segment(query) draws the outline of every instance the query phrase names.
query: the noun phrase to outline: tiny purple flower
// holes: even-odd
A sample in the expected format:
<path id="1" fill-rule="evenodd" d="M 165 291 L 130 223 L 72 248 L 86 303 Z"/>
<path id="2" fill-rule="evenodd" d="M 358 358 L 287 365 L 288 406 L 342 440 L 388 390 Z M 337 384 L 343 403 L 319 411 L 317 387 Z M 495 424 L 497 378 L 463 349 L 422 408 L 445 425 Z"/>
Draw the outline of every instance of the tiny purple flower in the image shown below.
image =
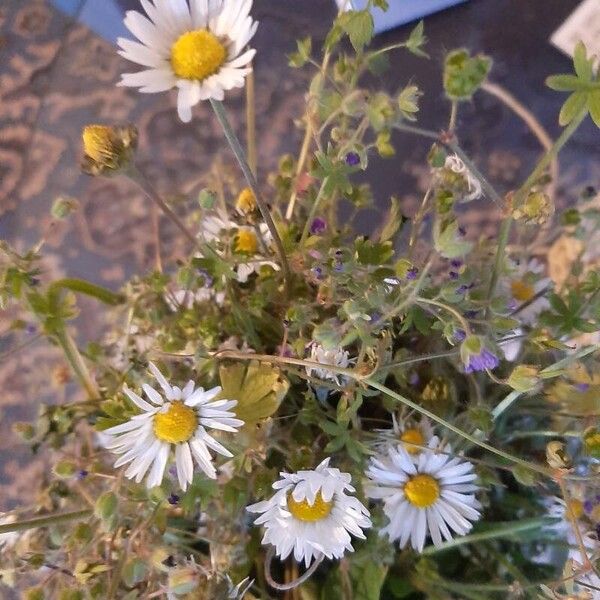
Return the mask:
<path id="1" fill-rule="evenodd" d="M 172 505 L 177 505 L 180 499 L 181 498 L 177 495 L 173 493 L 168 497 L 167 501 Z"/>
<path id="2" fill-rule="evenodd" d="M 465 373 L 472 373 L 477 371 L 492 370 L 499 366 L 500 361 L 493 353 L 486 348 L 483 348 L 479 354 L 470 355 L 468 364 L 465 367 Z"/>
<path id="3" fill-rule="evenodd" d="M 327 228 L 327 224 L 325 220 L 317 216 L 313 221 L 310 228 L 310 233 L 313 235 L 319 235 L 323 233 Z"/>
<path id="4" fill-rule="evenodd" d="M 518 302 L 514 299 L 510 299 L 507 303 L 507 309 L 511 311 L 516 310 L 516 309 L 518 306 Z"/>
<path id="5" fill-rule="evenodd" d="M 415 280 L 417 277 L 419 271 L 417 267 L 412 267 L 408 269 L 406 277 L 407 280 Z"/>
<path id="6" fill-rule="evenodd" d="M 453 259 L 450 264 L 455 269 L 457 269 L 461 267 L 463 263 L 459 260 L 457 259 Z"/>
<path id="7" fill-rule="evenodd" d="M 83 470 L 79 470 L 77 474 L 77 478 L 78 480 L 82 480 L 86 478 L 88 476 L 89 472 L 87 470 L 81 469 Z"/>
<path id="8" fill-rule="evenodd" d="M 595 506 L 593 501 L 589 500 L 586 500 L 583 505 L 583 506 L 585 513 L 589 514 L 593 511 L 594 507 Z"/>
<path id="9" fill-rule="evenodd" d="M 461 329 L 456 329 L 453 335 L 455 341 L 460 343 L 464 341 L 466 338 L 466 333 L 465 331 Z"/>
<path id="10" fill-rule="evenodd" d="M 354 167 L 359 165 L 360 163 L 360 156 L 358 153 L 354 152 L 349 152 L 346 156 L 346 164 L 349 166 Z"/>
<path id="11" fill-rule="evenodd" d="M 467 292 L 469 288 L 468 287 L 467 285 L 463 284 L 456 289 L 456 293 L 459 294 L 463 294 Z"/>
<path id="12" fill-rule="evenodd" d="M 580 392 L 587 392 L 590 386 L 588 383 L 579 383 L 575 385 L 576 389 Z"/>
<path id="13" fill-rule="evenodd" d="M 323 271 L 322 267 L 318 266 L 316 266 L 311 269 L 313 276 L 317 279 L 322 279 L 323 277 Z"/>
<path id="14" fill-rule="evenodd" d="M 459 226 L 458 229 L 458 233 L 462 236 L 464 237 L 466 234 L 466 230 L 463 226 Z"/>
<path id="15" fill-rule="evenodd" d="M 333 267 L 336 272 L 343 272 L 344 268 L 344 266 L 342 262 L 338 260 L 337 259 L 334 263 Z"/>
<path id="16" fill-rule="evenodd" d="M 418 373 L 413 371 L 414 372 L 411 372 L 408 378 L 408 381 L 411 386 L 417 386 L 420 382 L 420 378 Z"/>
<path id="17" fill-rule="evenodd" d="M 37 326 L 34 324 L 27 324 L 25 328 L 26 333 L 30 335 L 32 335 L 36 333 L 37 331 Z"/>
<path id="18" fill-rule="evenodd" d="M 468 310 L 470 311 L 465 311 L 464 316 L 468 319 L 472 319 L 477 317 L 479 311 L 475 310 Z"/>
<path id="19" fill-rule="evenodd" d="M 458 280 L 459 278 L 459 273 L 458 273 L 455 271 L 450 271 L 449 274 L 450 279 L 453 280 Z"/>

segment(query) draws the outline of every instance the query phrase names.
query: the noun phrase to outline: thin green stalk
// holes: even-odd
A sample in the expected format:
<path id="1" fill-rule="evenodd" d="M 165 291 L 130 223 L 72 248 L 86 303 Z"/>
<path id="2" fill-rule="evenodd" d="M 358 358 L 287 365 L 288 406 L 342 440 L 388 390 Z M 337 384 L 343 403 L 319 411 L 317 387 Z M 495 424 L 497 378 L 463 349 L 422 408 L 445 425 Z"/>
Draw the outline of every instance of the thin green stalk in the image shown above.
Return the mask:
<path id="1" fill-rule="evenodd" d="M 372 375 L 363 376 L 354 369 L 343 368 L 332 365 L 326 365 L 327 370 L 337 374 L 345 375 L 361 383 L 379 391 L 400 403 L 405 405 L 479 447 L 508 461 L 548 477 L 552 478 L 553 474 L 551 470 L 532 462 L 521 459 L 487 444 L 423 407 L 388 388 L 380 382 L 373 379 Z M 225 350 L 212 354 L 213 358 L 220 359 L 253 360 L 278 364 L 287 364 L 322 369 L 324 365 L 316 362 L 279 356 L 251 354 L 235 351 Z"/>
<path id="2" fill-rule="evenodd" d="M 458 110 L 458 100 L 452 100 L 451 105 L 451 109 L 449 121 L 449 125 L 448 129 L 450 133 L 453 133 L 456 127 L 457 122 Z"/>
<path id="3" fill-rule="evenodd" d="M 540 517 L 522 520 L 500 523 L 496 523 L 493 530 L 479 532 L 464 536 L 455 538 L 445 542 L 438 546 L 430 546 L 424 549 L 422 555 L 433 555 L 462 545 L 476 543 L 481 541 L 505 538 L 523 532 L 537 529 L 553 524 L 555 520 L 545 517 Z"/>
<path id="4" fill-rule="evenodd" d="M 299 245 L 302 247 L 308 237 L 310 231 L 310 227 L 315 217 L 320 204 L 322 200 L 325 195 L 325 190 L 328 184 L 329 178 L 325 177 L 322 183 L 317 196 L 312 206 L 306 222 L 301 238 Z"/>
<path id="5" fill-rule="evenodd" d="M 248 163 L 252 172 L 256 177 L 257 171 L 257 155 L 256 132 L 256 121 L 255 82 L 254 71 L 252 70 L 246 78 L 246 117 L 247 139 L 247 145 Z"/>
<path id="6" fill-rule="evenodd" d="M 212 99 L 210 101 L 216 116 L 222 128 L 226 138 L 237 160 L 245 178 L 254 195 L 261 214 L 271 233 L 279 256 L 285 281 L 286 289 L 289 295 L 291 281 L 291 273 L 282 241 L 278 231 L 269 210 L 260 193 L 256 179 L 250 167 L 247 162 L 241 145 L 227 117 L 225 109 L 222 102 Z"/>
<path id="7" fill-rule="evenodd" d="M 194 246 L 198 247 L 198 239 L 187 227 L 177 215 L 166 203 L 158 193 L 150 182 L 147 176 L 135 165 L 131 165 L 129 169 L 125 174 L 143 190 L 150 200 L 152 200 Z"/>
<path id="8" fill-rule="evenodd" d="M 55 514 L 37 518 L 0 525 L 0 535 L 2 534 L 28 530 L 84 519 L 90 517 L 93 512 L 91 509 L 82 510 L 59 514 Z"/>
<path id="9" fill-rule="evenodd" d="M 460 323 L 464 329 L 466 334 L 470 335 L 471 331 L 470 326 L 468 322 L 463 315 L 460 314 L 457 310 L 450 306 L 444 303 L 440 302 L 436 300 L 419 297 L 416 300 L 416 304 L 420 303 L 432 305 L 440 308 L 447 311 L 455 317 Z"/>
<path id="10" fill-rule="evenodd" d="M 548 167 L 568 141 L 572 137 L 587 115 L 588 110 L 586 105 L 563 131 L 552 147 L 543 156 L 529 176 L 523 184 L 515 194 L 513 200 L 513 208 L 519 207 L 525 199 L 529 191 L 542 176 Z M 504 260 L 512 226 L 512 216 L 510 213 L 502 223 L 498 238 L 498 246 L 491 279 L 487 294 L 488 304 L 494 295 Z"/>
<path id="11" fill-rule="evenodd" d="M 100 396 L 99 390 L 89 371 L 85 362 L 76 344 L 68 332 L 64 323 L 60 323 L 54 332 L 54 337 L 63 352 L 68 363 L 86 391 L 90 399 L 98 399 Z"/>
<path id="12" fill-rule="evenodd" d="M 532 471 L 537 472 L 545 476 L 552 477 L 551 471 L 544 467 L 536 464 L 532 462 L 521 459 L 494 447 L 478 439 L 472 435 L 464 431 L 430 411 L 395 392 L 379 382 L 367 377 L 361 380 L 364 384 L 378 390 L 393 399 L 403 404 L 434 421 L 442 426 L 475 445 L 511 462 Z"/>

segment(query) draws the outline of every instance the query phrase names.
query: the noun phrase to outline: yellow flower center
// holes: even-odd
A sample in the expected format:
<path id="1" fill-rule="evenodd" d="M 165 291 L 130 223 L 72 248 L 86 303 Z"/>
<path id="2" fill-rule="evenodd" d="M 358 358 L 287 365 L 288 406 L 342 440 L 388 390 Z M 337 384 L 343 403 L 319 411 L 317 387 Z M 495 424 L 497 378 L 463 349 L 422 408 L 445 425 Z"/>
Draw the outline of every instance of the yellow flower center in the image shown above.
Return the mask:
<path id="1" fill-rule="evenodd" d="M 287 505 L 288 509 L 295 518 L 301 521 L 308 522 L 314 522 L 319 521 L 327 517 L 331 512 L 333 505 L 333 501 L 324 501 L 320 490 L 316 495 L 314 503 L 311 506 L 306 499 L 297 502 L 293 497 L 291 491 L 287 497 Z"/>
<path id="2" fill-rule="evenodd" d="M 404 492 L 406 497 L 410 503 L 419 508 L 426 508 L 434 504 L 438 499 L 440 495 L 440 489 L 439 484 L 435 478 L 427 474 L 419 474 L 410 478 L 404 487 Z"/>
<path id="3" fill-rule="evenodd" d="M 529 284 L 523 280 L 513 280 L 511 283 L 511 291 L 513 298 L 521 302 L 527 302 L 531 300 L 535 295 L 535 290 L 533 285 Z"/>
<path id="4" fill-rule="evenodd" d="M 235 240 L 235 250 L 240 253 L 255 254 L 258 248 L 258 240 L 256 234 L 252 230 L 248 229 L 242 229 L 238 231 Z"/>
<path id="5" fill-rule="evenodd" d="M 250 188 L 244 188 L 240 193 L 237 199 L 236 206 L 239 212 L 243 214 L 247 214 L 252 212 L 257 208 L 256 199 L 253 192 Z"/>
<path id="6" fill-rule="evenodd" d="M 90 158 L 96 162 L 101 163 L 115 156 L 114 139 L 113 133 L 110 127 L 99 125 L 87 125 L 83 131 L 82 136 L 85 154 Z"/>
<path id="7" fill-rule="evenodd" d="M 192 437 L 198 425 L 198 418 L 195 410 L 178 401 L 179 402 L 172 402 L 166 412 L 158 413 L 154 416 L 153 430 L 156 437 L 162 441 L 175 444 L 187 441 Z"/>
<path id="8" fill-rule="evenodd" d="M 171 48 L 171 63 L 173 70 L 178 77 L 184 79 L 201 81 L 217 72 L 228 57 L 226 48 L 214 34 L 207 30 L 202 29 L 194 31 L 187 32 L 180 36 Z"/>
<path id="9" fill-rule="evenodd" d="M 415 428 L 411 428 L 404 431 L 400 438 L 401 441 L 404 442 L 404 446 L 407 452 L 411 454 L 418 454 L 422 449 L 412 445 L 412 443 L 423 447 L 425 440 L 423 434 L 420 429 Z"/>

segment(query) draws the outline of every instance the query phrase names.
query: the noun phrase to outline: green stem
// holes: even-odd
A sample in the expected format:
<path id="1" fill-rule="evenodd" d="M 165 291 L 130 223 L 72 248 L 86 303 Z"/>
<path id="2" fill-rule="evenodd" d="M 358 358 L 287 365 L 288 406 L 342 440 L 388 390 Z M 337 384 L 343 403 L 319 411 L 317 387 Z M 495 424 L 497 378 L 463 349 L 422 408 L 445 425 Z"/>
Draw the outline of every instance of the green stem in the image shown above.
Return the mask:
<path id="1" fill-rule="evenodd" d="M 451 105 L 451 109 L 449 122 L 449 126 L 448 128 L 450 133 L 453 133 L 456 127 L 458 112 L 458 100 L 452 100 Z"/>
<path id="2" fill-rule="evenodd" d="M 252 172 L 256 177 L 257 171 L 257 155 L 256 132 L 256 120 L 255 83 L 254 72 L 253 70 L 246 76 L 246 116 L 247 142 L 248 164 Z"/>
<path id="3" fill-rule="evenodd" d="M 242 147 L 227 117 L 225 109 L 222 102 L 212 99 L 210 101 L 216 116 L 222 128 L 226 138 L 237 160 L 245 178 L 254 195 L 261 214 L 271 233 L 279 256 L 285 281 L 286 289 L 289 295 L 291 280 L 291 273 L 282 241 L 278 231 L 269 210 L 260 193 L 256 179 L 246 160 Z"/>
<path id="4" fill-rule="evenodd" d="M 468 336 L 471 332 L 470 325 L 463 315 L 460 314 L 457 310 L 450 306 L 444 303 L 431 299 L 419 297 L 416 300 L 416 304 L 420 303 L 432 305 L 440 308 L 448 312 L 454 316 L 460 323 Z"/>
<path id="5" fill-rule="evenodd" d="M 563 131 L 552 147 L 544 155 L 526 180 L 516 193 L 513 200 L 513 208 L 519 207 L 525 199 L 527 194 L 540 178 L 548 167 L 568 141 L 572 137 L 587 115 L 588 111 L 586 105 Z M 498 241 L 498 246 L 491 279 L 487 294 L 488 306 L 487 312 L 489 313 L 489 304 L 494 296 L 500 273 L 503 264 L 512 226 L 512 216 L 510 213 L 504 220 L 500 229 Z"/>
<path id="6" fill-rule="evenodd" d="M 71 291 L 89 296 L 94 298 L 105 304 L 116 306 L 123 303 L 125 299 L 123 295 L 117 294 L 106 288 L 91 283 L 85 280 L 74 278 L 64 278 L 51 284 L 51 288 L 67 289 Z"/>
<path id="7" fill-rule="evenodd" d="M 50 515 L 12 523 L 0 525 L 0 535 L 2 534 L 28 530 L 84 519 L 90 517 L 93 511 L 90 509 L 83 510 L 59 514 Z"/>
<path id="8" fill-rule="evenodd" d="M 443 543 L 438 546 L 429 546 L 423 550 L 422 555 L 431 555 L 451 549 L 461 545 L 474 543 L 486 540 L 505 538 L 517 533 L 528 531 L 544 527 L 552 524 L 555 520 L 545 517 L 506 522 L 500 524 L 496 523 L 493 530 L 479 532 L 464 536 L 455 538 Z"/>
<path id="9" fill-rule="evenodd" d="M 60 323 L 54 332 L 54 336 L 58 344 L 62 349 L 66 359 L 69 364 L 86 391 L 90 399 L 98 399 L 100 395 L 98 388 L 90 373 L 84 360 L 76 344 L 68 332 L 64 323 Z"/>
<path id="10" fill-rule="evenodd" d="M 328 184 L 329 178 L 325 177 L 322 183 L 317 196 L 312 206 L 305 225 L 301 238 L 299 245 L 302 247 L 308 237 L 310 231 L 310 227 L 314 219 L 320 204 L 322 200 L 325 195 L 325 190 Z"/>
<path id="11" fill-rule="evenodd" d="M 131 165 L 126 175 L 142 189 L 149 199 L 153 201 L 195 247 L 198 247 L 198 239 L 187 227 L 177 215 L 166 203 L 156 191 L 145 174 L 137 166 Z"/>
<path id="12" fill-rule="evenodd" d="M 384 385 L 370 378 L 360 379 L 366 385 L 378 390 L 393 399 L 405 405 L 465 439 L 475 445 L 524 468 L 544 475 L 552 478 L 552 473 L 544 467 L 529 461 L 524 460 L 496 448 L 478 439 L 472 435 L 464 431 L 430 411 L 395 392 Z"/>
<path id="13" fill-rule="evenodd" d="M 395 400 L 405 405 L 479 447 L 508 461 L 530 470 L 551 478 L 554 474 L 548 469 L 532 462 L 515 457 L 480 440 L 430 411 L 395 392 L 369 376 L 363 377 L 353 369 L 343 368 L 332 365 L 326 365 L 326 369 L 334 373 L 348 376 L 358 382 L 377 390 Z M 324 365 L 317 362 L 278 356 L 253 354 L 235 351 L 223 350 L 211 355 L 217 359 L 230 359 L 265 362 L 287 365 L 286 364 L 322 369 Z"/>

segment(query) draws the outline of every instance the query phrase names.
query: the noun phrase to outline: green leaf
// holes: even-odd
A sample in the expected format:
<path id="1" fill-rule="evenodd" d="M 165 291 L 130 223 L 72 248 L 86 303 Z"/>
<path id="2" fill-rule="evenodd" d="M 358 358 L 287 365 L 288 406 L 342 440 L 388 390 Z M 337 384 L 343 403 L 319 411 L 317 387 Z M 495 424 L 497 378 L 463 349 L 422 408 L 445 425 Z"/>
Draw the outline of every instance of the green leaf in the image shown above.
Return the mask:
<path id="1" fill-rule="evenodd" d="M 405 44 L 407 50 L 414 54 L 426 58 L 430 57 L 422 50 L 422 46 L 426 45 L 427 39 L 424 35 L 424 22 L 421 20 L 411 32 Z"/>
<path id="2" fill-rule="evenodd" d="M 435 248 L 443 257 L 452 259 L 463 256 L 469 252 L 472 247 L 472 243 L 464 240 L 459 234 L 457 221 L 452 221 L 447 224 L 438 219 L 434 225 L 433 235 Z"/>
<path id="3" fill-rule="evenodd" d="M 275 414 L 288 390 L 289 382 L 283 377 L 278 369 L 270 365 L 253 361 L 247 365 L 239 363 L 229 366 L 222 366 L 219 371 L 222 389 L 220 398 L 234 400 L 238 403 L 234 409 L 237 417 L 245 422 L 246 426 L 252 425 Z"/>
<path id="4" fill-rule="evenodd" d="M 596 90 L 589 93 L 587 100 L 589 112 L 591 117 L 596 125 L 596 126 L 600 128 L 600 90 Z"/>
<path id="5" fill-rule="evenodd" d="M 361 51 L 372 39 L 374 32 L 374 22 L 370 10 L 364 10 L 347 12 L 340 16 L 340 23 L 344 31 L 349 37 L 350 41 L 356 52 Z"/>
<path id="6" fill-rule="evenodd" d="M 560 74 L 547 77 L 546 81 L 546 85 L 550 88 L 556 91 L 574 91 L 584 89 L 584 88 L 577 76 L 570 74 Z"/>
<path id="7" fill-rule="evenodd" d="M 403 223 L 403 216 L 400 209 L 400 201 L 395 197 L 391 197 L 390 202 L 391 203 L 390 208 L 386 216 L 379 238 L 379 242 L 385 242 L 392 239 L 396 234 Z"/>
<path id="8" fill-rule="evenodd" d="M 562 127 L 568 125 L 586 105 L 587 101 L 587 93 L 579 91 L 570 95 L 562 106 L 559 116 L 559 123 Z"/>
<path id="9" fill-rule="evenodd" d="M 398 105 L 403 117 L 408 120 L 412 121 L 416 120 L 415 114 L 419 111 L 418 101 L 422 93 L 416 85 L 409 85 L 400 92 L 398 99 Z"/>
<path id="10" fill-rule="evenodd" d="M 297 41 L 297 52 L 293 53 L 289 56 L 289 65 L 294 68 L 299 68 L 304 66 L 310 59 L 312 48 L 312 41 L 310 37 Z"/>
<path id="11" fill-rule="evenodd" d="M 355 245 L 356 255 L 359 262 L 364 265 L 380 265 L 388 262 L 392 257 L 394 252 L 392 242 L 388 241 L 381 243 L 376 243 L 363 237 L 356 238 Z"/>
<path id="12" fill-rule="evenodd" d="M 590 82 L 593 77 L 593 60 L 587 59 L 587 52 L 585 46 L 582 41 L 579 41 L 575 48 L 574 53 L 573 62 L 575 70 L 579 79 L 586 82 Z"/>
<path id="13" fill-rule="evenodd" d="M 466 49 L 460 49 L 449 53 L 446 58 L 444 72 L 444 86 L 447 96 L 453 100 L 466 100 L 471 98 L 487 77 L 490 71 L 492 64 L 492 60 L 488 56 L 481 54 L 471 57 L 469 53 Z"/>
<path id="14" fill-rule="evenodd" d="M 146 561 L 140 558 L 134 558 L 127 561 L 123 568 L 122 575 L 124 583 L 128 587 L 133 587 L 145 580 L 149 572 L 146 563 Z"/>

